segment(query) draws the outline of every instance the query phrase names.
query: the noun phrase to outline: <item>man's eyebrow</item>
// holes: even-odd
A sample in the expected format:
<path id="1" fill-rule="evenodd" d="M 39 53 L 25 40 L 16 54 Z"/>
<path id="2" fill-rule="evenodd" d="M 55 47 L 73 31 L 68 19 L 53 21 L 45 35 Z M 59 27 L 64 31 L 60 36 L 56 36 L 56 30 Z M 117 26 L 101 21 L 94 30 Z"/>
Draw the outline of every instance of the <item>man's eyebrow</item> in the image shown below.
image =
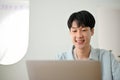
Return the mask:
<path id="1" fill-rule="evenodd" d="M 77 29 L 79 27 L 70 27 L 73 29 Z"/>

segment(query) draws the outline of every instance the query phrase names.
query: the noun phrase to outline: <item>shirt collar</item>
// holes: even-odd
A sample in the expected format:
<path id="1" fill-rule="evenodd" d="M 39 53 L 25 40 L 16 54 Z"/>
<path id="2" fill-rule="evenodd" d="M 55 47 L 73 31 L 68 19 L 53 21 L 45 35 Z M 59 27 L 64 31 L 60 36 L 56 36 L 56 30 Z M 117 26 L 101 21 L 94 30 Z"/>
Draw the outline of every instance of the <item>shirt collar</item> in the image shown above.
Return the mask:
<path id="1" fill-rule="evenodd" d="M 91 49 L 90 54 L 88 59 L 93 60 L 97 60 L 98 62 L 99 58 L 99 52 L 96 51 L 96 48 L 95 50 L 92 46 Z M 70 51 L 71 55 L 68 56 L 73 60 L 74 58 L 75 60 L 74 53 L 73 55 L 74 45 Z M 71 52 L 71 50 L 72 50 L 72 51 Z"/>
<path id="2" fill-rule="evenodd" d="M 91 51 L 89 57 L 90 60 L 97 60 L 98 62 L 99 58 L 99 52 L 95 49 L 92 47 L 91 46 Z"/>

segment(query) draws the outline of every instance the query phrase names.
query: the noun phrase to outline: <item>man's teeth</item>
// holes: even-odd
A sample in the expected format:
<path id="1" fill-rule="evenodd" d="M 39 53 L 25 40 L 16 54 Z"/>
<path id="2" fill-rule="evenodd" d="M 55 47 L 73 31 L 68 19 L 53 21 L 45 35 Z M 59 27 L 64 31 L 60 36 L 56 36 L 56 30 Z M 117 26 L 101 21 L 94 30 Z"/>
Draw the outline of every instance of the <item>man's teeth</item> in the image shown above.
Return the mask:
<path id="1" fill-rule="evenodd" d="M 80 43 L 84 42 L 84 40 L 77 40 L 76 42 Z"/>

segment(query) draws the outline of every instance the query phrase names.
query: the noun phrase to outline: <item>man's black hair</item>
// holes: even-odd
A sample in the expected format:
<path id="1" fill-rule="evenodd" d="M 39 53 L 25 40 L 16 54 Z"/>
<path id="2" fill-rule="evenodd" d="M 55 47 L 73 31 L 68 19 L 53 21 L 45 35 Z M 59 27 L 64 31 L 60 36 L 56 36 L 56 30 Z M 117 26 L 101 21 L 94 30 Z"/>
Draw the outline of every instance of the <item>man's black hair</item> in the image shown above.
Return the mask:
<path id="1" fill-rule="evenodd" d="M 90 27 L 91 29 L 94 28 L 95 24 L 95 20 L 93 15 L 89 12 L 88 11 L 82 10 L 83 11 L 76 12 L 72 14 L 71 15 L 68 20 L 68 24 L 67 22 L 68 26 L 68 28 L 71 29 L 73 21 L 76 21 L 79 28 L 80 26 L 85 27 Z"/>

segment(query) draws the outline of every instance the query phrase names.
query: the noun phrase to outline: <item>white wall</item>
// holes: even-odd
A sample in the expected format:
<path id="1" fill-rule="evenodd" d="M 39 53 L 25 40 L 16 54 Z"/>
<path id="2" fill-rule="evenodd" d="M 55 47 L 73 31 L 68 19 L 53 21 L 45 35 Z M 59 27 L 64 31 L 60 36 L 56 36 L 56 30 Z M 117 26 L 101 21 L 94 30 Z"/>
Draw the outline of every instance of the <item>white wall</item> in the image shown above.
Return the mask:
<path id="1" fill-rule="evenodd" d="M 117 57 L 120 56 L 120 39 L 119 34 L 120 36 L 120 30 L 119 32 L 120 28 L 120 8 L 107 8 L 109 7 L 105 8 L 106 7 L 98 9 L 98 31 L 99 29 L 98 34 L 98 39 L 99 47 L 102 48 L 109 50 L 112 50 L 112 52 L 115 56 L 117 60 L 118 59 L 120 62 L 120 58 Z"/>
<path id="2" fill-rule="evenodd" d="M 90 2 L 87 2 L 87 0 L 75 0 L 77 1 L 71 0 L 48 0 L 37 0 L 35 1 L 31 0 L 30 23 L 30 41 L 27 57 L 29 59 L 52 59 L 56 58 L 54 56 L 55 54 L 60 52 L 65 51 L 70 48 L 72 44 L 71 41 L 69 34 L 68 28 L 67 27 L 67 23 L 68 17 L 69 17 L 71 13 L 76 12 L 74 11 L 86 10 L 90 11 L 95 17 L 97 23 L 97 9 L 100 7 L 106 6 L 111 7 L 119 7 L 119 5 L 120 1 L 110 0 L 104 0 L 102 1 L 94 0 Z M 94 47 L 98 47 L 98 37 L 97 24 L 96 22 L 95 30 L 95 34 L 92 39 L 91 45 Z"/>
<path id="3" fill-rule="evenodd" d="M 65 51 L 70 48 L 72 44 L 70 39 L 69 32 L 67 26 L 67 21 L 70 14 L 76 11 L 82 10 L 84 9 L 90 11 L 95 17 L 96 19 L 97 15 L 97 8 L 102 7 L 100 6 L 105 6 L 120 7 L 120 1 L 118 0 L 91 0 L 89 3 L 88 0 L 31 0 L 30 5 L 30 23 L 29 42 L 29 46 L 27 54 L 24 58 L 23 60 L 16 64 L 8 66 L 0 66 L 0 80 L 28 80 L 28 77 L 25 64 L 25 60 L 32 59 L 55 59 L 55 54 L 61 52 Z M 98 47 L 97 30 L 97 25 L 96 23 L 95 33 L 94 38 L 93 36 L 92 43 L 93 47 Z"/>

